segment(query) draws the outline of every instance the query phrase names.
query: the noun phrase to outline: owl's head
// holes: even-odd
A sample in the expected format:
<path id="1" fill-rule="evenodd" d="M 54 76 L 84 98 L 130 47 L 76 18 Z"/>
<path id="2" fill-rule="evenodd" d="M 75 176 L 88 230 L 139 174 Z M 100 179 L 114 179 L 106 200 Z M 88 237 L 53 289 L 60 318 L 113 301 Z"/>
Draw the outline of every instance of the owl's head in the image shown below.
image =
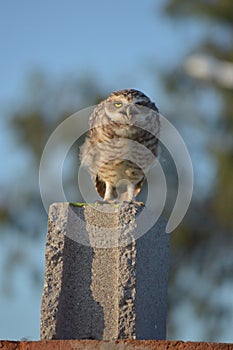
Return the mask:
<path id="1" fill-rule="evenodd" d="M 104 105 L 105 111 L 108 117 L 113 121 L 118 123 L 133 124 L 137 125 L 142 123 L 148 119 L 153 113 L 158 112 L 156 105 L 143 93 L 137 90 L 131 89 L 125 89 L 114 92 L 104 101 Z"/>

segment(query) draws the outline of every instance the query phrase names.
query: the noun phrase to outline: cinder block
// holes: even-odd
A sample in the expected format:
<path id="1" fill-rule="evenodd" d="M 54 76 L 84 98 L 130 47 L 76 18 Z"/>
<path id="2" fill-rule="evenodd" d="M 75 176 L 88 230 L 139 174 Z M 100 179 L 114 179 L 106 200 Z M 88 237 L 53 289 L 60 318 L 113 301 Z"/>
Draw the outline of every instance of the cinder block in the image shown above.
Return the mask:
<path id="1" fill-rule="evenodd" d="M 107 204 L 94 207 L 90 206 L 78 207 L 68 203 L 55 203 L 50 206 L 45 258 L 46 264 L 41 310 L 41 339 L 94 339 L 105 340 L 130 339 L 166 339 L 167 289 L 169 240 L 169 235 L 165 233 L 166 220 L 160 218 L 153 226 L 153 214 L 134 204 L 125 204 L 118 207 Z M 144 234 L 145 228 L 150 224 L 151 228 Z"/>

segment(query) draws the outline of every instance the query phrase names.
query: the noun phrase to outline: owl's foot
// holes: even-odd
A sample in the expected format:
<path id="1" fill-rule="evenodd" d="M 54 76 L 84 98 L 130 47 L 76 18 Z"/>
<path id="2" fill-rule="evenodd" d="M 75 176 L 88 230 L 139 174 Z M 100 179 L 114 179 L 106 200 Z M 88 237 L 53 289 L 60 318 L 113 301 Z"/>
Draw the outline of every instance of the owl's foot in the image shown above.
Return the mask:
<path id="1" fill-rule="evenodd" d="M 132 203 L 138 206 L 143 207 L 146 205 L 142 202 L 140 202 L 132 200 L 131 203 Z"/>
<path id="2" fill-rule="evenodd" d="M 125 200 L 121 203 L 130 204 L 134 204 L 141 207 L 144 207 L 146 205 L 142 202 L 140 202 L 133 200 L 127 201 Z"/>

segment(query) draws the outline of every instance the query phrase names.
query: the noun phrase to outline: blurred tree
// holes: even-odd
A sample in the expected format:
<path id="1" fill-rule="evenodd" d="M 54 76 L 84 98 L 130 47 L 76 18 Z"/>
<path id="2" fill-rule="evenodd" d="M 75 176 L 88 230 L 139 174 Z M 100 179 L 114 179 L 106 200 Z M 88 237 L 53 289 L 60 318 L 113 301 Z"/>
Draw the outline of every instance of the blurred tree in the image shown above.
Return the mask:
<path id="1" fill-rule="evenodd" d="M 41 284 L 42 274 L 38 269 L 38 264 L 34 259 L 32 254 L 25 247 L 25 241 L 41 240 L 42 233 L 46 234 L 46 214 L 41 201 L 38 182 L 39 165 L 44 146 L 54 129 L 65 119 L 73 113 L 81 109 L 98 103 L 106 93 L 102 87 L 96 84 L 93 76 L 87 75 L 79 77 L 67 76 L 63 79 L 59 80 L 50 77 L 41 72 L 32 72 L 26 80 L 26 86 L 23 99 L 16 106 L 12 106 L 7 120 L 8 122 L 9 136 L 11 136 L 13 152 L 17 153 L 18 159 L 11 172 L 15 173 L 14 180 L 10 187 L 2 186 L 0 201 L 0 234 L 3 241 L 3 236 L 14 237 L 13 241 L 21 243 L 12 244 L 3 261 L 3 273 L 0 279 L 1 290 L 6 296 L 10 296 L 14 291 L 15 269 L 20 265 L 31 267 L 27 269 L 31 279 Z M 64 188 L 72 187 L 74 200 L 80 200 L 80 195 L 77 189 L 77 174 L 71 169 L 63 174 Z M 71 148 L 72 156 L 72 168 L 77 170 L 78 156 L 78 144 Z"/>
<path id="2" fill-rule="evenodd" d="M 184 59 L 183 63 L 172 67 L 162 75 L 172 108 L 171 116 L 181 130 L 186 128 L 187 137 L 192 140 L 196 150 L 192 150 L 196 179 L 196 188 L 190 209 L 185 219 L 172 238 L 171 286 L 169 297 L 171 307 L 173 311 L 169 320 L 169 337 L 177 337 L 177 328 L 176 317 L 179 310 L 191 310 L 191 317 L 195 316 L 203 326 L 203 340 L 217 341 L 224 338 L 224 332 L 232 321 L 233 253 L 233 222 L 232 218 L 233 210 L 233 140 L 232 136 L 233 126 L 233 5 L 231 0 L 200 1 L 168 0 L 164 9 L 165 14 L 181 25 L 183 30 L 188 29 L 192 26 L 199 26 L 201 30 L 201 38 Z M 226 292 L 231 285 L 231 296 Z M 204 172 L 200 172 L 201 165 L 204 164 Z M 221 297 L 224 293 L 228 295 L 228 299 Z M 204 173 L 204 179 L 198 178 Z"/>

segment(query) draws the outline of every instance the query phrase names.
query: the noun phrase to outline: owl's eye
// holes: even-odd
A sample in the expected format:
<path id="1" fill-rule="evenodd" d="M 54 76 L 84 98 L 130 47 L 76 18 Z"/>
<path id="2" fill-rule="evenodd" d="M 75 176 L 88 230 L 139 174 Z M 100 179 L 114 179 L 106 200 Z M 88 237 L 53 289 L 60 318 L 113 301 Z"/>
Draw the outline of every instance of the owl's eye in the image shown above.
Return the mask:
<path id="1" fill-rule="evenodd" d="M 117 109 L 118 108 L 122 107 L 122 103 L 118 102 L 114 103 L 114 105 Z"/>
<path id="2" fill-rule="evenodd" d="M 141 102 L 136 102 L 138 103 L 135 103 L 137 107 L 141 108 L 145 105 Z"/>

